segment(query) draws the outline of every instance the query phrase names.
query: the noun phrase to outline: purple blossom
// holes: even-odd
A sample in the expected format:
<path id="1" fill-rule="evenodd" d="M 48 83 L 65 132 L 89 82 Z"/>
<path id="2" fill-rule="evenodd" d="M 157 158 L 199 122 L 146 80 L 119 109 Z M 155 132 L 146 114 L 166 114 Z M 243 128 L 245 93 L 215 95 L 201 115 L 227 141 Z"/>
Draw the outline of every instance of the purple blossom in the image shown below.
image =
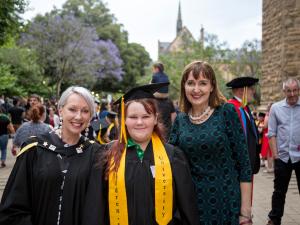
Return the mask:
<path id="1" fill-rule="evenodd" d="M 23 45 L 28 47 L 36 52 L 39 58 L 40 63 L 46 68 L 50 68 L 55 71 L 53 78 L 55 80 L 63 80 L 68 78 L 89 77 L 95 77 L 92 79 L 100 79 L 106 77 L 114 77 L 121 80 L 124 73 L 122 70 L 122 62 L 118 48 L 113 42 L 109 40 L 107 41 L 99 40 L 95 28 L 85 26 L 77 19 L 72 15 L 61 16 L 57 15 L 53 16 L 51 15 L 36 20 L 31 23 L 27 32 L 21 35 L 20 43 Z"/>

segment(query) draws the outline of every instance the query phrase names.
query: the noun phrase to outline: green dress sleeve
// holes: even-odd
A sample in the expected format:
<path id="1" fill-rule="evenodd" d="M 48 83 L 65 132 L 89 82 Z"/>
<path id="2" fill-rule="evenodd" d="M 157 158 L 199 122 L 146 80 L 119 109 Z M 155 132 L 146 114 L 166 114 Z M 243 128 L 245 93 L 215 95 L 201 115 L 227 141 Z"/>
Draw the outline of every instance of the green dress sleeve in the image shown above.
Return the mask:
<path id="1" fill-rule="evenodd" d="M 172 126 L 168 142 L 169 143 L 175 146 L 178 146 L 179 131 L 180 127 L 179 126 L 179 122 L 181 117 L 180 113 L 176 118 Z"/>
<path id="2" fill-rule="evenodd" d="M 236 164 L 236 168 L 238 169 L 239 177 L 240 182 L 251 182 L 252 178 L 252 174 L 249 156 L 247 148 L 246 141 L 242 126 L 238 117 L 238 115 L 233 105 L 227 103 L 222 106 L 223 110 L 222 112 L 224 117 L 225 129 L 226 134 L 229 140 L 230 146 L 232 150 L 232 157 Z"/>

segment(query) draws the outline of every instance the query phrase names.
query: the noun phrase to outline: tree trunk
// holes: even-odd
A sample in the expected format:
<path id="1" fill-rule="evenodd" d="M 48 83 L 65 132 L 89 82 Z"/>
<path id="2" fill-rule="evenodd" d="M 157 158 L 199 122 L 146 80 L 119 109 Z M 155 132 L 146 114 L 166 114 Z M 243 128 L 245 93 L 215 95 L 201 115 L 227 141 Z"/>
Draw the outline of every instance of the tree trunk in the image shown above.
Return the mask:
<path id="1" fill-rule="evenodd" d="M 60 96 L 61 86 L 63 79 L 59 79 L 56 84 L 56 99 L 59 99 Z"/>

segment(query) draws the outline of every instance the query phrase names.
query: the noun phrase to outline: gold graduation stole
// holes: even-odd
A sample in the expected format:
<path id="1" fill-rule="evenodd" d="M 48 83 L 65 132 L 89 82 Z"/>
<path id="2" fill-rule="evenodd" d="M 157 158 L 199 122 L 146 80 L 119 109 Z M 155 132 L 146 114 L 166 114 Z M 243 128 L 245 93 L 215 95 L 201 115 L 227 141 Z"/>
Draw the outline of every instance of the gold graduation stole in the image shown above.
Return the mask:
<path id="1" fill-rule="evenodd" d="M 172 176 L 171 165 L 163 144 L 157 134 L 153 132 L 152 137 L 152 142 L 154 158 L 155 168 L 155 212 L 156 220 L 159 225 L 166 225 L 170 222 L 172 218 L 173 204 L 173 197 Z M 128 225 L 128 219 L 127 200 L 125 182 L 125 169 L 126 147 L 125 148 L 121 158 L 119 167 L 117 172 L 110 171 L 109 178 L 109 204 L 110 224 L 115 225 Z M 111 165 L 115 164 L 113 158 L 111 161 Z"/>

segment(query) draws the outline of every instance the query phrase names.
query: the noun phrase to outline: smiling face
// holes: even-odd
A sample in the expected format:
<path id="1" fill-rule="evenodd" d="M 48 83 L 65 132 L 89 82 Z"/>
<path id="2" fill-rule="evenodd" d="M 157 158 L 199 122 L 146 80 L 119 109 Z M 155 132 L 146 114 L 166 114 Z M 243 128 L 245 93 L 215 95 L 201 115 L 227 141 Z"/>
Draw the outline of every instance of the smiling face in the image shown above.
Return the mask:
<path id="1" fill-rule="evenodd" d="M 132 102 L 127 106 L 126 113 L 125 124 L 129 135 L 135 142 L 141 145 L 148 143 L 151 138 L 154 128 L 157 123 L 157 117 L 155 113 L 154 112 L 150 112 L 150 110 L 147 112 L 143 104 L 139 102 Z"/>
<path id="2" fill-rule="evenodd" d="M 62 108 L 60 108 L 60 117 L 61 115 L 63 121 L 62 126 L 62 132 L 64 135 L 73 136 L 80 135 L 80 134 L 88 125 L 90 121 L 91 116 L 91 112 L 88 104 L 83 97 L 78 94 L 72 93 L 68 98 L 66 102 Z"/>
<path id="3" fill-rule="evenodd" d="M 193 107 L 202 106 L 207 106 L 209 102 L 209 98 L 211 93 L 213 90 L 213 88 L 209 79 L 205 78 L 204 78 L 201 73 L 196 80 L 192 72 L 190 72 L 184 85 L 185 93 L 187 99 Z"/>

